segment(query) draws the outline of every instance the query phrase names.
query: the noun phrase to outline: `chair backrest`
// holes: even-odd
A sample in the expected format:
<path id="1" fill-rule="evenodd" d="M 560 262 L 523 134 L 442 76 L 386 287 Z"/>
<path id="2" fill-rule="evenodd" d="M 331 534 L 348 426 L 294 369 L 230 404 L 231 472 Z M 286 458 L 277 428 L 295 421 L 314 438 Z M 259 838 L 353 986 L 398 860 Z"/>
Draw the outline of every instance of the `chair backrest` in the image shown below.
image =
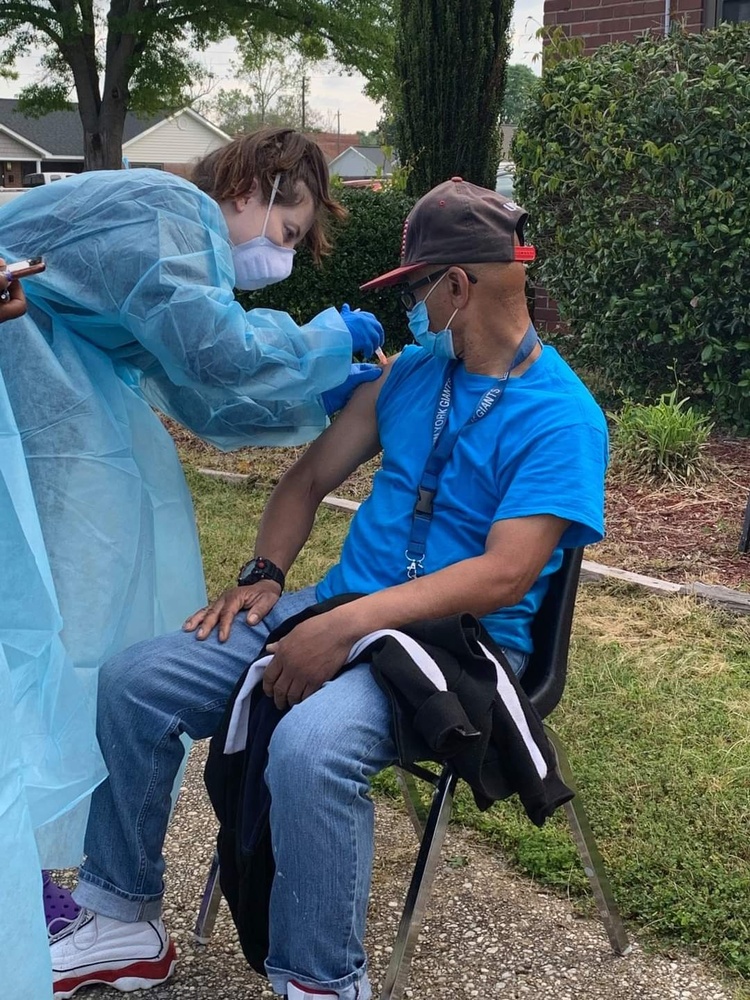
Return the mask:
<path id="1" fill-rule="evenodd" d="M 548 717 L 560 700 L 565 687 L 570 636 L 583 552 L 582 548 L 564 550 L 562 565 L 550 579 L 548 589 L 540 608 L 534 619 L 531 629 L 534 649 L 521 680 L 523 688 L 542 718 Z"/>

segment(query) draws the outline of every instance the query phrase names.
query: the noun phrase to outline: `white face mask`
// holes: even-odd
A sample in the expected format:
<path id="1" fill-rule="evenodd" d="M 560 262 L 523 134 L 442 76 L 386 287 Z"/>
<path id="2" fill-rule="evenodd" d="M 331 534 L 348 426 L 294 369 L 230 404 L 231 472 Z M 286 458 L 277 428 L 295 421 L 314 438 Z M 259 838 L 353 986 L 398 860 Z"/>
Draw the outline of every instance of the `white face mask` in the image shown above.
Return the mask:
<path id="1" fill-rule="evenodd" d="M 232 254 L 235 271 L 235 287 L 246 291 L 256 290 L 284 280 L 291 275 L 295 250 L 283 247 L 270 240 L 265 234 L 271 210 L 279 185 L 281 174 L 276 174 L 261 235 L 241 244 L 232 247 Z"/>

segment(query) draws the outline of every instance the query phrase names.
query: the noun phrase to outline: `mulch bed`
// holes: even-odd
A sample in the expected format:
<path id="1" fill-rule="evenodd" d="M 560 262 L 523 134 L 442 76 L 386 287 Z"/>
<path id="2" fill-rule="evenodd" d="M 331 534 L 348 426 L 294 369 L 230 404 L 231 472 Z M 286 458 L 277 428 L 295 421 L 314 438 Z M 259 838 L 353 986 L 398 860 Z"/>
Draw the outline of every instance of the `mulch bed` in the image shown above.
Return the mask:
<path id="1" fill-rule="evenodd" d="M 712 468 L 708 481 L 688 487 L 666 485 L 657 487 L 632 481 L 614 472 L 609 477 L 607 493 L 607 539 L 587 550 L 587 557 L 597 562 L 678 583 L 704 582 L 750 591 L 750 554 L 737 551 L 750 485 L 750 439 L 715 438 L 707 446 Z M 172 422 L 165 420 L 183 459 L 199 466 L 248 474 L 259 487 L 271 488 L 303 449 L 250 448 L 227 454 L 221 454 Z M 362 468 L 336 492 L 341 496 L 361 500 L 367 495 L 377 461 Z"/>
<path id="2" fill-rule="evenodd" d="M 742 523 L 750 489 L 750 440 L 717 438 L 706 446 L 713 465 L 709 480 L 687 488 L 671 485 L 657 488 L 624 480 L 616 475 L 610 476 L 607 494 L 607 539 L 587 551 L 589 558 L 605 564 L 679 583 L 700 582 L 750 590 L 750 554 L 737 552 Z"/>

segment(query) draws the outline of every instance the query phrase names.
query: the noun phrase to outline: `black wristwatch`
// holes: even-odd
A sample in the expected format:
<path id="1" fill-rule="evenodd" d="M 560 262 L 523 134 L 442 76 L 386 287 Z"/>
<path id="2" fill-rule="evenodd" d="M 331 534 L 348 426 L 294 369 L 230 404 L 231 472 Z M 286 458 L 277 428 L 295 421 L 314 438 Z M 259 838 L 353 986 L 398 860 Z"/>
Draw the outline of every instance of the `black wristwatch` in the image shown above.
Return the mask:
<path id="1" fill-rule="evenodd" d="M 244 564 L 239 573 L 237 581 L 237 586 L 250 586 L 265 578 L 277 582 L 283 592 L 285 582 L 285 573 L 271 561 L 262 557 L 257 557 Z"/>

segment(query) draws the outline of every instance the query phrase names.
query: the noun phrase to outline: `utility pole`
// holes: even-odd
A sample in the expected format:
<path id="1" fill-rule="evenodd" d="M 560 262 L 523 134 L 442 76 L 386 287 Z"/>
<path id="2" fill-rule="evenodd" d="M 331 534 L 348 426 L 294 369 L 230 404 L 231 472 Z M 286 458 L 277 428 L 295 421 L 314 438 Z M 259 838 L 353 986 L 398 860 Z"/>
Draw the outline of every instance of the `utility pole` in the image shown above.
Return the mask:
<path id="1" fill-rule="evenodd" d="M 337 153 L 341 153 L 341 148 L 340 135 L 341 131 L 340 124 L 341 113 L 339 108 L 336 115 L 337 121 Z"/>
<path id="2" fill-rule="evenodd" d="M 306 78 L 303 71 L 301 89 L 301 130 L 304 132 L 306 125 Z"/>

